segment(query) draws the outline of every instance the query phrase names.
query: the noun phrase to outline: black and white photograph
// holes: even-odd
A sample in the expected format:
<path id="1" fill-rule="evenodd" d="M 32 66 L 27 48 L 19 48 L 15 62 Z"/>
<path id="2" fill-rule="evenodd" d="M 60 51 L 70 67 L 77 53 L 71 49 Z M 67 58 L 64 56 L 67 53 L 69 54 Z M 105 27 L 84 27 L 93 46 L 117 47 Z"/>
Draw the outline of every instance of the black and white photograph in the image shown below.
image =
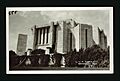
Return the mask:
<path id="1" fill-rule="evenodd" d="M 114 64 L 113 59 L 114 55 L 113 51 L 113 7 L 6 7 L 6 62 L 6 70 L 7 74 L 113 74 L 114 72 Z"/>

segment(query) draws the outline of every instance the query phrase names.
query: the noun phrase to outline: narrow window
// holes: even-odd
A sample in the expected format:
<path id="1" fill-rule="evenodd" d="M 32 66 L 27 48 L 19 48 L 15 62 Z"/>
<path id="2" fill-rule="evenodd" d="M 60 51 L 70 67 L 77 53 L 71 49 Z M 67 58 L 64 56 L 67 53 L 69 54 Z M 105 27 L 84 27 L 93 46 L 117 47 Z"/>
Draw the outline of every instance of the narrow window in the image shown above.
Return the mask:
<path id="1" fill-rule="evenodd" d="M 55 26 L 54 29 L 54 43 L 56 43 L 56 36 L 57 26 Z"/>
<path id="2" fill-rule="evenodd" d="M 43 45 L 45 42 L 45 27 L 43 30 Z"/>
<path id="3" fill-rule="evenodd" d="M 39 43 L 41 44 L 41 41 L 42 29 L 40 29 L 40 39 Z"/>
<path id="4" fill-rule="evenodd" d="M 72 33 L 70 33 L 70 50 L 72 50 Z"/>
<path id="5" fill-rule="evenodd" d="M 86 45 L 86 49 L 87 47 L 87 29 L 85 29 L 85 33 Z"/>
<path id="6" fill-rule="evenodd" d="M 47 28 L 47 36 L 46 43 L 48 43 L 48 38 L 49 32 L 49 28 Z"/>
<path id="7" fill-rule="evenodd" d="M 35 43 L 37 46 L 38 38 L 38 30 L 36 30 L 36 43 Z"/>

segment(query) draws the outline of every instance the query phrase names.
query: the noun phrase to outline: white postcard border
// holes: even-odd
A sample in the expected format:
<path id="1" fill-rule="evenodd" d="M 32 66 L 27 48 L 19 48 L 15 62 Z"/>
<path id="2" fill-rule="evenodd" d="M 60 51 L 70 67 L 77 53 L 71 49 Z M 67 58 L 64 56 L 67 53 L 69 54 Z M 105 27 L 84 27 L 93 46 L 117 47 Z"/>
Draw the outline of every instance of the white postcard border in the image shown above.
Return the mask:
<path id="1" fill-rule="evenodd" d="M 6 74 L 113 74 L 114 72 L 114 64 L 113 60 L 114 56 L 113 53 L 114 55 L 113 50 L 113 7 L 6 7 Z M 109 40 L 111 44 L 110 45 L 110 70 L 73 70 L 75 71 L 71 70 L 45 70 L 43 71 L 39 70 L 35 71 L 31 70 L 27 71 L 10 71 L 9 68 L 9 17 L 8 12 L 11 11 L 62 11 L 64 10 L 68 11 L 71 10 L 109 10 L 110 12 L 109 20 L 110 28 L 110 32 L 111 40 Z"/>

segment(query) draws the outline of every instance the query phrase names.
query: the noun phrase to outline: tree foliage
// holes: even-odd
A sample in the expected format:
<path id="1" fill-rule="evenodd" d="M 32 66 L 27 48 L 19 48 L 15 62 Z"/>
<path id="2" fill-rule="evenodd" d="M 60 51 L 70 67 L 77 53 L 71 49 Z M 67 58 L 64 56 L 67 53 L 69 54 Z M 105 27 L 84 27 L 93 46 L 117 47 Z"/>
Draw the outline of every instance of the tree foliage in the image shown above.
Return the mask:
<path id="1" fill-rule="evenodd" d="M 67 59 L 65 61 L 67 66 L 71 66 L 69 67 L 75 66 L 79 63 L 77 62 L 84 61 L 98 61 L 98 67 L 102 62 L 106 61 L 108 65 L 109 63 L 109 55 L 108 51 L 107 51 L 103 49 L 98 45 L 94 45 L 85 49 L 82 48 L 78 51 L 80 52 L 76 52 L 75 48 L 74 51 L 71 51 L 67 53 L 65 57 Z"/>

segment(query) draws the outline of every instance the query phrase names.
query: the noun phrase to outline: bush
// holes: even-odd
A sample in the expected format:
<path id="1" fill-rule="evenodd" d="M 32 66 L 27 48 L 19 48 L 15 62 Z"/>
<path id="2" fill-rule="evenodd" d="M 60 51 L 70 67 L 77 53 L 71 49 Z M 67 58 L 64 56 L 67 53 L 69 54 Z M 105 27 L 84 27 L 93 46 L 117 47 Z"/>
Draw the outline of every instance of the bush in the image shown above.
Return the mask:
<path id="1" fill-rule="evenodd" d="M 61 65 L 62 54 L 56 53 L 55 53 L 53 57 L 55 61 L 54 67 L 55 66 L 56 67 L 60 67 Z"/>
<path id="2" fill-rule="evenodd" d="M 19 59 L 16 53 L 12 50 L 10 50 L 9 53 L 9 65 L 10 69 L 15 66 L 19 63 Z"/>
<path id="3" fill-rule="evenodd" d="M 109 63 L 109 52 L 104 50 L 105 49 L 100 48 L 100 46 L 98 45 L 94 45 L 85 49 L 81 48 L 78 53 L 77 51 L 76 53 L 76 50 L 68 52 L 65 56 L 65 58 L 66 66 L 71 67 L 73 67 L 78 66 L 78 62 L 81 61 L 98 61 L 98 67 L 99 67 L 101 62 L 105 60 L 107 60 L 107 64 Z M 105 65 L 107 66 L 109 65 Z"/>

